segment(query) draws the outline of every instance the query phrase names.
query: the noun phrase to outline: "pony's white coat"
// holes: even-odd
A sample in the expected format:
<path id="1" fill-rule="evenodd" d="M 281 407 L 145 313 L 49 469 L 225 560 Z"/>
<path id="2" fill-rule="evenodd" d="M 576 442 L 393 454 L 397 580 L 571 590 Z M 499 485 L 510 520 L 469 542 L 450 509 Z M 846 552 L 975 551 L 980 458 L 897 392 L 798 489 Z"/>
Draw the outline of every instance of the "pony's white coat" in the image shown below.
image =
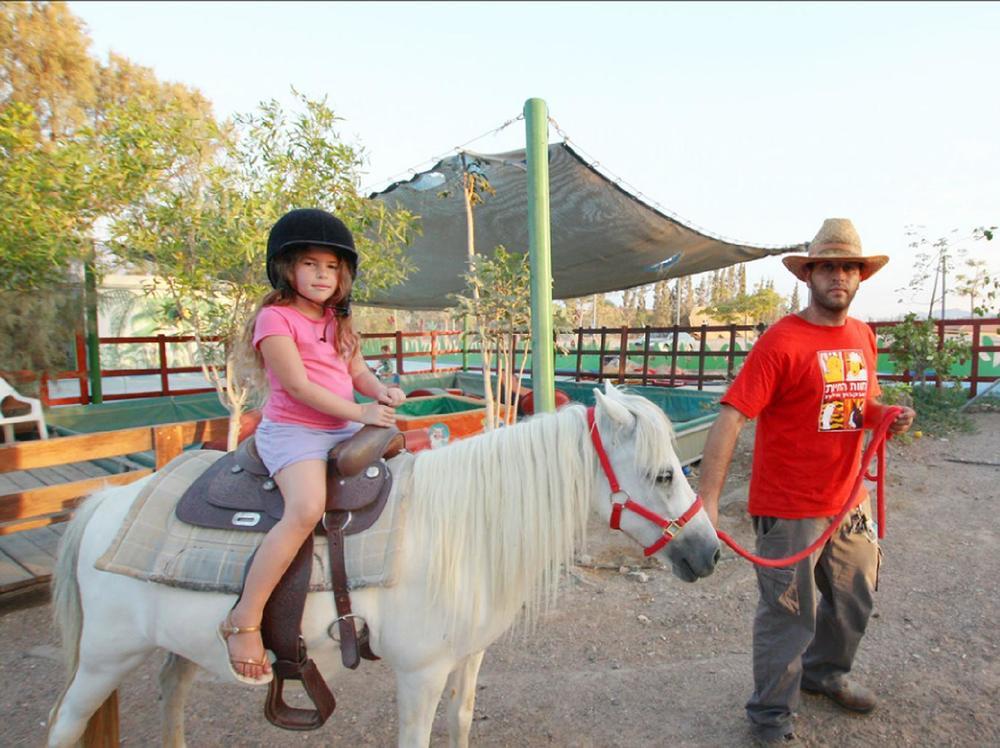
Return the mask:
<path id="1" fill-rule="evenodd" d="M 478 671 L 486 648 L 509 628 L 523 609 L 528 626 L 555 598 L 560 571 L 584 538 L 589 508 L 609 516 L 608 482 L 598 468 L 583 407 L 570 405 L 556 414 L 541 415 L 517 425 L 417 455 L 411 479 L 396 486 L 407 495 L 408 505 L 397 585 L 390 588 L 368 588 L 352 592 L 353 610 L 370 624 L 372 647 L 396 673 L 400 745 L 427 745 L 437 704 L 447 684 L 447 721 L 453 746 L 468 743 Z M 57 570 L 54 608 L 65 642 L 70 681 L 51 712 L 49 745 L 71 745 L 79 739 L 91 714 L 131 669 L 158 647 L 170 652 L 161 675 L 165 743 L 183 745 L 183 705 L 197 665 L 231 681 L 224 648 L 218 642 L 214 630 L 234 601 L 234 596 L 170 588 L 96 570 L 92 564 L 109 544 L 144 481 L 98 494 L 84 503 L 66 531 Z M 624 491 L 656 513 L 679 517 L 694 498 L 673 451 L 669 422 L 653 403 L 609 389 L 607 395 L 598 394 L 597 423 Z M 718 540 L 703 511 L 661 553 L 678 575 L 690 580 L 711 573 L 718 555 Z M 326 632 L 336 615 L 330 593 L 309 594 L 301 627 L 310 653 L 327 677 L 341 673 L 337 648 Z M 623 518 L 622 529 L 646 546 L 658 538 L 659 528 L 633 515 Z"/>
<path id="2" fill-rule="evenodd" d="M 427 585 L 431 600 L 451 613 L 449 628 L 471 624 L 486 610 L 502 616 L 514 615 L 524 606 L 527 622 L 534 623 L 538 610 L 554 602 L 561 568 L 571 562 L 574 549 L 585 537 L 588 507 L 595 479 L 594 456 L 585 425 L 583 408 L 566 408 L 553 416 L 532 418 L 514 428 L 501 428 L 475 439 L 462 440 L 444 450 L 422 452 L 414 464 L 414 488 L 408 523 L 416 543 L 435 547 L 429 563 Z"/>

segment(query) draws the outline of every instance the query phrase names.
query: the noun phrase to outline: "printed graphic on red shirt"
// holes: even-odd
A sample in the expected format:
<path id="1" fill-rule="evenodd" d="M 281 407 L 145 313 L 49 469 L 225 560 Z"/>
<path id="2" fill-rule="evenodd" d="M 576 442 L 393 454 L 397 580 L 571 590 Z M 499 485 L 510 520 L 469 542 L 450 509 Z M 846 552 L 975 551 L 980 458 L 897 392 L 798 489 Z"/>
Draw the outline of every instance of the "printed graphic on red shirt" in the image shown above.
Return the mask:
<path id="1" fill-rule="evenodd" d="M 818 428 L 819 432 L 840 431 L 856 431 L 862 429 L 864 405 L 867 398 L 868 386 L 868 373 L 861 350 L 850 349 L 818 352 L 820 372 L 823 378 L 823 394 L 819 416 Z"/>

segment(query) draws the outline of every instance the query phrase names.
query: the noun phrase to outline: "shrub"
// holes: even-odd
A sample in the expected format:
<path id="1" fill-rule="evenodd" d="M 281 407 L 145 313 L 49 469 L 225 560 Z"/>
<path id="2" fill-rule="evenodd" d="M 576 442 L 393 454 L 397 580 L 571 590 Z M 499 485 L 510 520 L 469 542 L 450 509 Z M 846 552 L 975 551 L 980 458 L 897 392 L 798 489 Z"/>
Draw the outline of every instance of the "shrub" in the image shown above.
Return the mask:
<path id="1" fill-rule="evenodd" d="M 891 355 L 901 372 L 912 372 L 917 383 L 922 385 L 926 380 L 927 369 L 932 369 L 943 382 L 954 379 L 950 372 L 955 365 L 963 363 L 971 357 L 971 346 L 964 336 L 957 339 L 946 339 L 940 345 L 936 325 L 932 319 L 918 320 L 914 313 L 908 313 L 902 322 L 886 329 L 884 335 Z"/>
<path id="2" fill-rule="evenodd" d="M 943 436 L 957 432 L 974 432 L 974 423 L 970 417 L 959 409 L 967 401 L 967 394 L 962 387 L 945 387 L 939 388 L 900 383 L 887 383 L 882 385 L 881 402 L 887 405 L 905 405 L 913 408 L 918 413 L 910 432 L 893 438 L 904 444 L 911 443 L 913 432 L 918 431 L 930 436 Z"/>

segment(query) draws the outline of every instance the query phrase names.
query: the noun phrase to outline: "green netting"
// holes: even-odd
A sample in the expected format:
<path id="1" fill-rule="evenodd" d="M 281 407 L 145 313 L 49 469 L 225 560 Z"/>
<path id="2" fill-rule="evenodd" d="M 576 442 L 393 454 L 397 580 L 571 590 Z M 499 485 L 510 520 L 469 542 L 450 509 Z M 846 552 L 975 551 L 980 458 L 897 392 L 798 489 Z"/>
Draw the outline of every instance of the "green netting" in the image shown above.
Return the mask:
<path id="1" fill-rule="evenodd" d="M 703 422 L 701 419 L 711 419 L 719 408 L 719 393 L 650 386 L 628 386 L 626 391 L 644 396 L 659 406 L 667 415 L 678 430 Z M 573 401 L 589 406 L 595 404 L 593 390 L 602 386 L 594 382 L 560 381 L 556 381 L 556 389 L 562 391 Z M 482 374 L 460 372 L 455 375 L 455 386 L 467 393 L 482 397 L 484 391 Z M 531 387 L 531 380 L 527 378 L 521 380 L 526 387 Z"/>
<path id="2" fill-rule="evenodd" d="M 719 409 L 718 401 L 719 395 L 715 393 L 691 390 L 670 389 L 651 386 L 630 386 L 624 389 L 632 393 L 642 395 L 660 407 L 678 428 L 686 422 L 712 415 Z M 589 406 L 593 404 L 595 399 L 593 392 L 597 385 L 593 383 L 575 382 L 561 382 L 556 382 L 556 389 L 562 391 L 573 400 Z"/>
<path id="3" fill-rule="evenodd" d="M 46 422 L 58 433 L 66 435 L 101 432 L 179 422 L 204 420 L 229 415 L 214 392 L 185 396 L 145 398 L 84 405 L 54 406 L 46 409 Z M 148 451 L 126 455 L 131 461 L 147 467 L 155 467 L 154 452 Z M 112 460 L 93 460 L 109 472 L 120 472 L 123 468 L 119 461 Z M 185 449 L 199 448 L 201 444 L 193 444 Z"/>
<path id="4" fill-rule="evenodd" d="M 445 415 L 483 408 L 480 403 L 470 402 L 448 395 L 441 395 L 427 398 L 420 398 L 408 401 L 396 409 L 397 414 L 415 418 L 432 415 Z"/>
<path id="5" fill-rule="evenodd" d="M 399 386 L 407 393 L 417 389 L 445 389 L 457 387 L 455 377 L 455 371 L 441 374 L 405 374 L 399 377 Z M 373 399 L 356 392 L 355 397 L 356 402 L 363 403 L 369 402 Z"/>
<path id="6" fill-rule="evenodd" d="M 439 388 L 445 389 L 456 387 L 456 372 L 448 372 L 437 374 L 404 374 L 400 376 L 400 386 L 405 392 L 409 392 L 414 389 Z"/>
<path id="7" fill-rule="evenodd" d="M 214 392 L 185 396 L 145 398 L 86 405 L 54 406 L 46 409 L 46 420 L 48 424 L 76 433 L 90 433 L 179 422 L 209 419 L 228 415 Z"/>

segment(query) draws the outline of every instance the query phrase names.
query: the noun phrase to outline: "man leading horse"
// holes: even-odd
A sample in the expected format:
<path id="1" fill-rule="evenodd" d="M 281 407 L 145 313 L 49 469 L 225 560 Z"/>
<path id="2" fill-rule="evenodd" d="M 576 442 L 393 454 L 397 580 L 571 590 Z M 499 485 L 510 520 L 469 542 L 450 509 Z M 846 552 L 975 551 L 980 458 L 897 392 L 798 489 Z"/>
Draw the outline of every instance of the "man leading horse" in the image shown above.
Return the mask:
<path id="1" fill-rule="evenodd" d="M 848 219 L 827 219 L 809 246 L 807 255 L 785 256 L 782 263 L 810 289 L 809 306 L 778 321 L 755 343 L 740 372 L 722 399 L 721 411 L 708 437 L 701 466 L 700 493 L 710 518 L 717 526 L 719 498 L 739 433 L 748 420 L 758 418 L 748 506 L 757 538 L 757 554 L 770 558 L 784 558 L 812 544 L 847 501 L 858 471 L 864 431 L 878 425 L 886 413 L 876 376 L 876 342 L 871 328 L 847 314 L 859 286 L 887 263 L 885 255 L 864 255 L 857 231 Z M 824 546 L 790 568 L 756 567 L 759 599 L 753 625 L 753 693 L 745 708 L 757 743 L 788 745 L 796 742 L 792 721 L 802 690 L 826 696 L 848 710 L 865 714 L 876 707 L 875 693 L 847 677 L 872 610 L 880 556 L 868 499 L 846 517 Z M 890 427 L 890 433 L 904 433 L 913 422 L 915 411 L 904 407 Z"/>

